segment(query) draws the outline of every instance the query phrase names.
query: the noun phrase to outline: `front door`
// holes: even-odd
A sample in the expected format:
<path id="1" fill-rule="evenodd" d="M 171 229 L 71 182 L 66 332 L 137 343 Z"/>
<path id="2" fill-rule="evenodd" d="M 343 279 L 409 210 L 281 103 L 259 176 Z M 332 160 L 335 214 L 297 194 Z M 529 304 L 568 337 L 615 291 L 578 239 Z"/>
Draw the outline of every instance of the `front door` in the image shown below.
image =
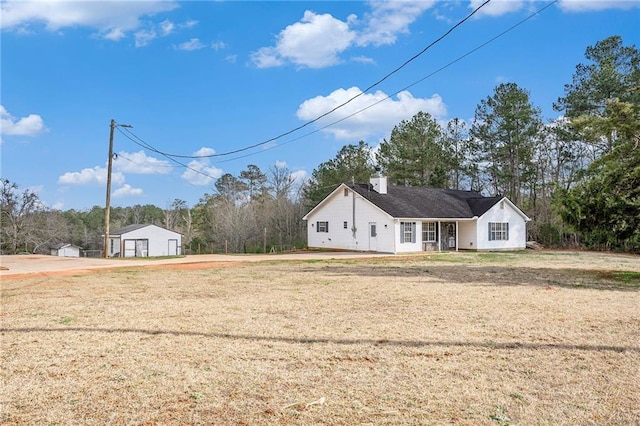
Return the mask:
<path id="1" fill-rule="evenodd" d="M 456 223 L 442 223 L 442 229 L 441 227 L 442 233 L 441 246 L 442 250 L 456 250 Z"/>
<path id="2" fill-rule="evenodd" d="M 371 222 L 370 224 L 369 222 L 369 251 L 377 251 L 377 226 L 375 222 Z"/>
<path id="3" fill-rule="evenodd" d="M 168 255 L 170 256 L 174 256 L 178 255 L 177 242 L 177 240 L 175 239 L 171 239 L 169 240 L 168 241 L 169 245 L 168 250 Z"/>

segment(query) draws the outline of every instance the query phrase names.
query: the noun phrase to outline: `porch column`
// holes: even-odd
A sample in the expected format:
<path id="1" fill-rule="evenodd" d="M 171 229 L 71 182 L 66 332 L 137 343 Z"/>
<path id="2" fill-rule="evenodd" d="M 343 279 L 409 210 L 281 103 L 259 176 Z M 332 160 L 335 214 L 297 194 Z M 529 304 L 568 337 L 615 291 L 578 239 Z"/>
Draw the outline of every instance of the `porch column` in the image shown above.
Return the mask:
<path id="1" fill-rule="evenodd" d="M 442 235 L 441 223 L 442 222 L 438 221 L 437 235 L 438 235 L 437 241 L 438 245 L 438 251 L 440 252 L 442 251 L 441 242 L 441 233 Z"/>
<path id="2" fill-rule="evenodd" d="M 459 234 L 458 229 L 459 223 L 457 220 L 455 223 L 455 228 L 456 248 L 456 252 L 458 251 L 459 243 L 458 238 Z"/>

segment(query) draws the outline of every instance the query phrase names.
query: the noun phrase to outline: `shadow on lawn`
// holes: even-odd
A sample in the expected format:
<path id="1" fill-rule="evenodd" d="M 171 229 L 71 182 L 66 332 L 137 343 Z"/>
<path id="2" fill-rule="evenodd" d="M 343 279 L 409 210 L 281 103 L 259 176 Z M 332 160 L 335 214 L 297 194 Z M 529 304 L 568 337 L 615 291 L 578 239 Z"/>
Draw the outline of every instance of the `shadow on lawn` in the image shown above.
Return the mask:
<path id="1" fill-rule="evenodd" d="M 385 339 L 352 339 L 292 337 L 270 336 L 257 336 L 227 333 L 178 331 L 164 330 L 154 330 L 127 328 L 118 328 L 114 329 L 102 328 L 80 327 L 50 328 L 32 327 L 34 328 L 0 328 L 0 333 L 73 332 L 106 333 L 104 334 L 123 333 L 142 334 L 156 336 L 193 336 L 197 337 L 252 341 L 277 342 L 296 344 L 326 344 L 349 345 L 394 346 L 419 348 L 424 347 L 462 347 L 484 349 L 496 349 L 500 350 L 509 349 L 542 350 L 574 350 L 585 351 L 640 352 L 640 347 L 584 344 L 556 343 L 510 342 L 496 342 L 492 341 L 476 342 L 444 341 L 389 340 Z"/>
<path id="2" fill-rule="evenodd" d="M 403 266 L 395 265 L 388 265 L 324 266 L 321 271 L 326 274 L 336 276 L 387 277 L 403 277 L 429 278 L 454 284 L 458 283 L 488 285 L 526 285 L 548 287 L 579 288 L 603 290 L 634 291 L 640 291 L 640 272 L 622 271 L 610 271 L 575 269 L 534 268 L 505 266 L 444 265 L 430 265 L 426 263 L 422 265 Z M 314 268 L 306 268 L 301 271 L 317 274 L 318 270 Z"/>

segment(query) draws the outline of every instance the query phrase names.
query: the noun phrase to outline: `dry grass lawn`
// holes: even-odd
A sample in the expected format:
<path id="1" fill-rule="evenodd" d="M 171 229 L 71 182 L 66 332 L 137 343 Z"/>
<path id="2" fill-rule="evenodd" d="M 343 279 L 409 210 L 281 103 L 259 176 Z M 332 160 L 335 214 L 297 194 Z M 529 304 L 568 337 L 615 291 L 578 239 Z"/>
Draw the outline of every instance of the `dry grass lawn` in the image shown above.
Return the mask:
<path id="1" fill-rule="evenodd" d="M 358 261 L 278 261 L 189 269 L 174 267 L 133 268 L 76 275 L 3 280 L 1 297 L 1 344 L 2 386 L 0 390 L 2 424 L 82 425 L 165 424 L 345 424 L 567 425 L 588 424 L 640 424 L 640 257 L 608 254 L 529 252 L 525 253 L 453 253 Z"/>

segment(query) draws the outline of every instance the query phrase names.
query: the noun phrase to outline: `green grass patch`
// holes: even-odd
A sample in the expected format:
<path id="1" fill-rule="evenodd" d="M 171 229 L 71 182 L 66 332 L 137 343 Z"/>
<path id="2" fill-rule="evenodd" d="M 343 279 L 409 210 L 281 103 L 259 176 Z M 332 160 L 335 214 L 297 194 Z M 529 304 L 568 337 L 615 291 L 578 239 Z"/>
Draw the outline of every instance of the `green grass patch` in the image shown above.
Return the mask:
<path id="1" fill-rule="evenodd" d="M 604 281 L 616 283 L 623 287 L 628 288 L 640 288 L 640 272 L 630 271 L 598 271 L 593 273 L 598 278 Z"/>
<path id="2" fill-rule="evenodd" d="M 66 325 L 67 325 L 71 324 L 74 320 L 74 318 L 66 316 L 61 318 L 55 321 L 59 324 Z"/>
<path id="3" fill-rule="evenodd" d="M 619 271 L 612 274 L 612 275 L 615 280 L 617 280 L 628 283 L 634 283 L 640 285 L 640 272 L 630 271 Z"/>

